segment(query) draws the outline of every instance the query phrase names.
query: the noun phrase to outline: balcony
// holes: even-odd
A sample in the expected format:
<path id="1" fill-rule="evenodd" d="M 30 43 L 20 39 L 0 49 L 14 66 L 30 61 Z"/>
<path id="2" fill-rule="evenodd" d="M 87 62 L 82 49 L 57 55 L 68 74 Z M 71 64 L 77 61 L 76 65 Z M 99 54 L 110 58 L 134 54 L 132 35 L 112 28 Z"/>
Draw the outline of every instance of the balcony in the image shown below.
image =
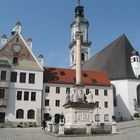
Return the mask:
<path id="1" fill-rule="evenodd" d="M 9 100 L 5 99 L 0 99 L 0 107 L 7 107 L 7 101 Z"/>

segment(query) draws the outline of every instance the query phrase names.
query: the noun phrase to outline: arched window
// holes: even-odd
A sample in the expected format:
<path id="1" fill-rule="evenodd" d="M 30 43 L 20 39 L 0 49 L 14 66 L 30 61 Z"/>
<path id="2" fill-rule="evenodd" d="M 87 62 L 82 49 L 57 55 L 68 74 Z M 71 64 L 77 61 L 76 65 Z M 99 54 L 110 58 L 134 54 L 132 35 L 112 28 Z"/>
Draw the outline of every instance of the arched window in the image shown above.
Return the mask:
<path id="1" fill-rule="evenodd" d="M 140 108 L 140 85 L 138 85 L 137 90 L 137 104 Z"/>
<path id="2" fill-rule="evenodd" d="M 109 115 L 107 114 L 104 115 L 104 120 L 105 122 L 109 122 Z"/>
<path id="3" fill-rule="evenodd" d="M 83 53 L 81 53 L 81 61 L 85 61 L 85 54 Z"/>
<path id="4" fill-rule="evenodd" d="M 114 106 L 117 106 L 117 102 L 116 93 L 116 89 L 114 85 L 112 83 L 113 91 L 113 100 Z"/>
<path id="5" fill-rule="evenodd" d="M 134 56 L 134 58 L 134 63 L 136 60 Z"/>
<path id="6" fill-rule="evenodd" d="M 19 108 L 16 112 L 16 118 L 19 119 L 23 119 L 24 117 L 24 110 L 20 109 Z"/>
<path id="7" fill-rule="evenodd" d="M 34 119 L 35 117 L 35 111 L 33 110 L 28 110 L 27 114 L 27 118 L 30 119 Z"/>

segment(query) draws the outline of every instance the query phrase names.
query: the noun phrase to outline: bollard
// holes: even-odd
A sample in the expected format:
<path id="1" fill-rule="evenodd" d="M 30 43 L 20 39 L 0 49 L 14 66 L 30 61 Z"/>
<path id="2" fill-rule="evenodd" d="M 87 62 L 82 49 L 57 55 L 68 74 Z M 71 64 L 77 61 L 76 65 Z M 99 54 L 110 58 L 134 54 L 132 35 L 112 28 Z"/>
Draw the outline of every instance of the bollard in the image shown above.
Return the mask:
<path id="1" fill-rule="evenodd" d="M 59 130 L 58 134 L 60 135 L 64 135 L 64 124 L 65 123 L 61 122 L 59 124 Z"/>
<path id="2" fill-rule="evenodd" d="M 52 132 L 52 123 L 50 122 L 48 122 L 48 130 L 47 128 L 48 132 Z"/>
<path id="3" fill-rule="evenodd" d="M 54 123 L 52 125 L 52 132 L 55 133 L 57 132 L 57 125 L 58 124 Z"/>
<path id="4" fill-rule="evenodd" d="M 91 124 L 86 124 L 86 134 L 89 135 L 91 134 Z"/>
<path id="5" fill-rule="evenodd" d="M 117 125 L 116 121 L 113 121 L 112 124 L 112 134 L 118 133 L 117 132 Z"/>

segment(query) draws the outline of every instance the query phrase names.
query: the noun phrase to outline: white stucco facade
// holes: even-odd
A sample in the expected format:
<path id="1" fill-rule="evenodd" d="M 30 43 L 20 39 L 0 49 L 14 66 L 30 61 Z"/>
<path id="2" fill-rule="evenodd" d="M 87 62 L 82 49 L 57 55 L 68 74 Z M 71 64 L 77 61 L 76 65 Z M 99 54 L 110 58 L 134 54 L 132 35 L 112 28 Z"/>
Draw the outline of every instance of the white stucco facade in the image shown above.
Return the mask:
<path id="1" fill-rule="evenodd" d="M 44 95 L 43 100 L 43 114 L 47 113 L 51 115 L 51 116 L 55 116 L 55 114 L 59 114 L 63 113 L 65 117 L 65 108 L 63 106 L 66 102 L 66 88 L 70 88 L 70 96 L 72 96 L 74 92 L 74 85 L 68 84 L 58 84 L 48 83 L 44 83 L 44 87 L 43 94 Z M 99 102 L 99 107 L 94 109 L 93 110 L 93 117 L 94 123 L 92 124 L 101 123 L 111 123 L 112 121 L 112 115 L 114 115 L 113 100 L 113 94 L 112 87 L 98 86 L 85 86 L 84 89 L 84 93 L 86 93 L 86 89 L 89 89 L 91 92 L 93 96 L 93 102 Z M 95 115 L 98 114 L 100 115 L 100 120 L 99 122 L 95 122 Z M 105 122 L 104 115 L 107 114 L 109 115 L 109 120 Z M 60 106 L 56 106 L 55 103 L 56 100 L 60 100 Z M 50 89 L 49 93 L 45 93 L 46 86 L 50 88 Z M 48 106 L 45 106 L 45 99 L 50 101 Z M 56 93 L 56 87 L 60 87 L 60 93 Z M 99 91 L 99 95 L 95 95 L 95 89 L 98 89 Z M 106 101 L 107 103 L 108 101 L 108 106 L 106 109 L 104 105 Z M 107 90 L 107 96 L 104 96 L 104 90 Z"/>
<path id="2" fill-rule="evenodd" d="M 119 119 L 120 119 L 121 115 L 123 120 L 128 120 L 132 119 L 133 115 L 137 112 L 135 109 L 134 100 L 136 99 L 137 101 L 137 88 L 139 84 L 140 86 L 140 80 L 136 79 L 132 80 L 134 79 L 129 79 L 124 80 L 115 80 L 110 82 L 114 85 L 116 92 L 116 101 L 117 103 L 115 107 L 114 108 L 116 117 Z"/>

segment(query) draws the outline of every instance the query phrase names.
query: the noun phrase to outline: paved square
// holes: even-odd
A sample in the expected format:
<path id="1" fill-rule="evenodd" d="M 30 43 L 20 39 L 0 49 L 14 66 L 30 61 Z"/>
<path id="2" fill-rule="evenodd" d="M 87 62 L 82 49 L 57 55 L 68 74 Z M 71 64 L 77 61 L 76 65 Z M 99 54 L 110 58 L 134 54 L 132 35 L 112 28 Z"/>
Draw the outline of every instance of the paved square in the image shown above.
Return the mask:
<path id="1" fill-rule="evenodd" d="M 0 128 L 0 140 L 134 140 L 139 140 L 140 138 L 140 120 L 136 120 L 138 121 L 133 121 L 118 123 L 118 129 L 120 133 L 115 135 L 98 135 L 86 137 L 78 136 L 80 137 L 58 137 L 48 134 L 48 132 L 46 131 L 44 131 L 40 128 Z"/>

